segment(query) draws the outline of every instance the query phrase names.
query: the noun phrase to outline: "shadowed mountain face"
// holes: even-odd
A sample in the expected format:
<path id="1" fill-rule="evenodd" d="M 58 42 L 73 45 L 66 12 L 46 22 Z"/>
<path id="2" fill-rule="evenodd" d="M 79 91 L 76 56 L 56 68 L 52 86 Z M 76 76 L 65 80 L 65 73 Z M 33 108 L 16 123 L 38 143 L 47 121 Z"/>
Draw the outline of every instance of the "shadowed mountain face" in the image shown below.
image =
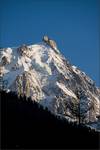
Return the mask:
<path id="1" fill-rule="evenodd" d="M 60 52 L 57 48 L 57 46 L 55 42 L 47 37 L 44 37 L 43 42 L 35 45 L 28 46 L 24 45 L 18 48 L 11 48 L 1 49 L 0 64 L 0 74 L 4 83 L 5 83 L 4 89 L 16 92 L 18 96 L 22 96 L 31 97 L 31 99 L 36 101 L 43 106 L 48 108 L 51 112 L 59 116 L 65 117 L 66 119 L 77 122 L 86 124 L 92 122 L 98 122 L 97 116 L 100 116 L 100 89 L 96 87 L 94 81 L 93 81 L 83 72 L 78 68 L 77 67 L 70 64 Z"/>
<path id="2" fill-rule="evenodd" d="M 51 114 L 51 112 L 46 109 L 44 111 L 43 107 L 36 102 L 32 102 L 30 98 L 26 100 L 26 97 L 21 98 L 23 97 L 18 98 L 14 93 L 11 93 L 1 92 L 1 117 L 2 141 L 2 148 L 11 148 L 15 149 L 22 148 L 28 148 L 26 149 L 33 148 L 31 149 L 37 148 L 41 148 L 45 149 L 50 148 L 57 148 L 57 149 L 61 148 L 65 148 L 72 149 L 72 148 L 77 149 L 99 149 L 99 133 L 94 130 L 91 130 L 91 128 L 83 126 L 84 125 L 78 125 L 75 123 L 69 122 L 65 119 L 62 119 L 58 117 Z"/>

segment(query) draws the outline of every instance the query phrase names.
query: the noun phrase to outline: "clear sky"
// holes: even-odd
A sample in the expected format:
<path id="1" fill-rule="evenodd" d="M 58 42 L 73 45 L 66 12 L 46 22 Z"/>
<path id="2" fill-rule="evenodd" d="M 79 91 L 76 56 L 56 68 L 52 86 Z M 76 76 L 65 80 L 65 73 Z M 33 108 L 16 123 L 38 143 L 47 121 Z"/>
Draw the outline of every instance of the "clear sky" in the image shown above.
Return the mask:
<path id="1" fill-rule="evenodd" d="M 82 70 L 86 72 L 96 83 L 96 85 L 100 86 L 99 61 L 99 16 L 99 0 L 0 0 L 0 47 L 13 47 L 18 46 L 21 44 L 35 44 L 42 41 L 42 36 L 46 34 L 57 42 L 58 47 L 60 50 L 71 63 L 77 66 Z"/>

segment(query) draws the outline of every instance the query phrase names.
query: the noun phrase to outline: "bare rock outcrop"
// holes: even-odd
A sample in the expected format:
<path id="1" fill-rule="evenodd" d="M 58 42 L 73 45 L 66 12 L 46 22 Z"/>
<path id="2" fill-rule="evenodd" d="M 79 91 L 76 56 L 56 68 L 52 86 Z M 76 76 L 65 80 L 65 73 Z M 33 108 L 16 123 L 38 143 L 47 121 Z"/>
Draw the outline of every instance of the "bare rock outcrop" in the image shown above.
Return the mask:
<path id="1" fill-rule="evenodd" d="M 6 56 L 3 56 L 1 62 L 2 67 L 3 66 L 9 64 L 10 63 L 10 59 Z"/>
<path id="2" fill-rule="evenodd" d="M 48 36 L 44 36 L 43 39 L 44 42 L 46 43 L 52 48 L 56 50 L 57 49 L 57 45 L 55 41 L 51 39 L 50 40 Z"/>
<path id="3" fill-rule="evenodd" d="M 27 55 L 28 48 L 27 45 L 23 44 L 22 46 L 18 48 L 18 52 L 22 55 L 21 56 Z"/>

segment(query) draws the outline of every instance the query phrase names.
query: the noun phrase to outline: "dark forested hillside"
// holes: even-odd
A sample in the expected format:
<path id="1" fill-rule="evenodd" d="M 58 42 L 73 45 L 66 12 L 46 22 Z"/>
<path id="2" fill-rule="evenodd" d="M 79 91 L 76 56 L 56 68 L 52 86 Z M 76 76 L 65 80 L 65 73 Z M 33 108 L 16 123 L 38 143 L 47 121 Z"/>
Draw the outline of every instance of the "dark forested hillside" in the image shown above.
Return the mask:
<path id="1" fill-rule="evenodd" d="M 7 93 L 3 91 L 1 93 L 1 122 L 2 136 L 1 140 L 2 144 L 2 148 L 29 148 L 58 148 L 66 148 L 87 149 L 99 149 L 99 133 L 95 131 L 81 125 L 77 125 L 74 123 L 70 123 L 53 115 L 46 109 L 44 110 L 42 106 L 38 105 L 38 103 L 34 102 L 32 102 L 30 98 L 26 100 L 26 97 L 21 98 L 23 97 L 18 98 L 16 94 L 12 93 Z"/>

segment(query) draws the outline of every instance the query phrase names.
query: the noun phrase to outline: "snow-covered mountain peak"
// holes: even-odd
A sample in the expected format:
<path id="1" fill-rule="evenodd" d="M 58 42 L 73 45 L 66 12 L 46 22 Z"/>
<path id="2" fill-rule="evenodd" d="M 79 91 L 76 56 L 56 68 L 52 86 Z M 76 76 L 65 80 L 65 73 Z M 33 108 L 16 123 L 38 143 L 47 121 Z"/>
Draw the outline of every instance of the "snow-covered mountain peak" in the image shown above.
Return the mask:
<path id="1" fill-rule="evenodd" d="M 97 121 L 97 116 L 99 116 L 100 114 L 100 89 L 95 86 L 95 82 L 92 80 L 83 72 L 75 66 L 72 66 L 59 51 L 55 42 L 54 41 L 49 39 L 48 37 L 44 36 L 43 41 L 43 42 L 33 45 L 28 45 L 30 46 L 25 45 L 19 46 L 21 47 L 11 48 L 1 49 L 0 62 L 0 75 L 2 78 L 2 83 L 6 83 L 1 87 L 7 90 L 16 91 L 19 96 L 22 95 L 26 95 L 27 97 L 31 96 L 32 99 L 37 101 L 45 107 L 48 107 L 49 110 L 55 114 L 64 116 L 65 118 L 70 117 L 71 120 L 75 121 L 79 121 L 79 113 L 80 115 L 80 120 L 85 123 Z"/>

